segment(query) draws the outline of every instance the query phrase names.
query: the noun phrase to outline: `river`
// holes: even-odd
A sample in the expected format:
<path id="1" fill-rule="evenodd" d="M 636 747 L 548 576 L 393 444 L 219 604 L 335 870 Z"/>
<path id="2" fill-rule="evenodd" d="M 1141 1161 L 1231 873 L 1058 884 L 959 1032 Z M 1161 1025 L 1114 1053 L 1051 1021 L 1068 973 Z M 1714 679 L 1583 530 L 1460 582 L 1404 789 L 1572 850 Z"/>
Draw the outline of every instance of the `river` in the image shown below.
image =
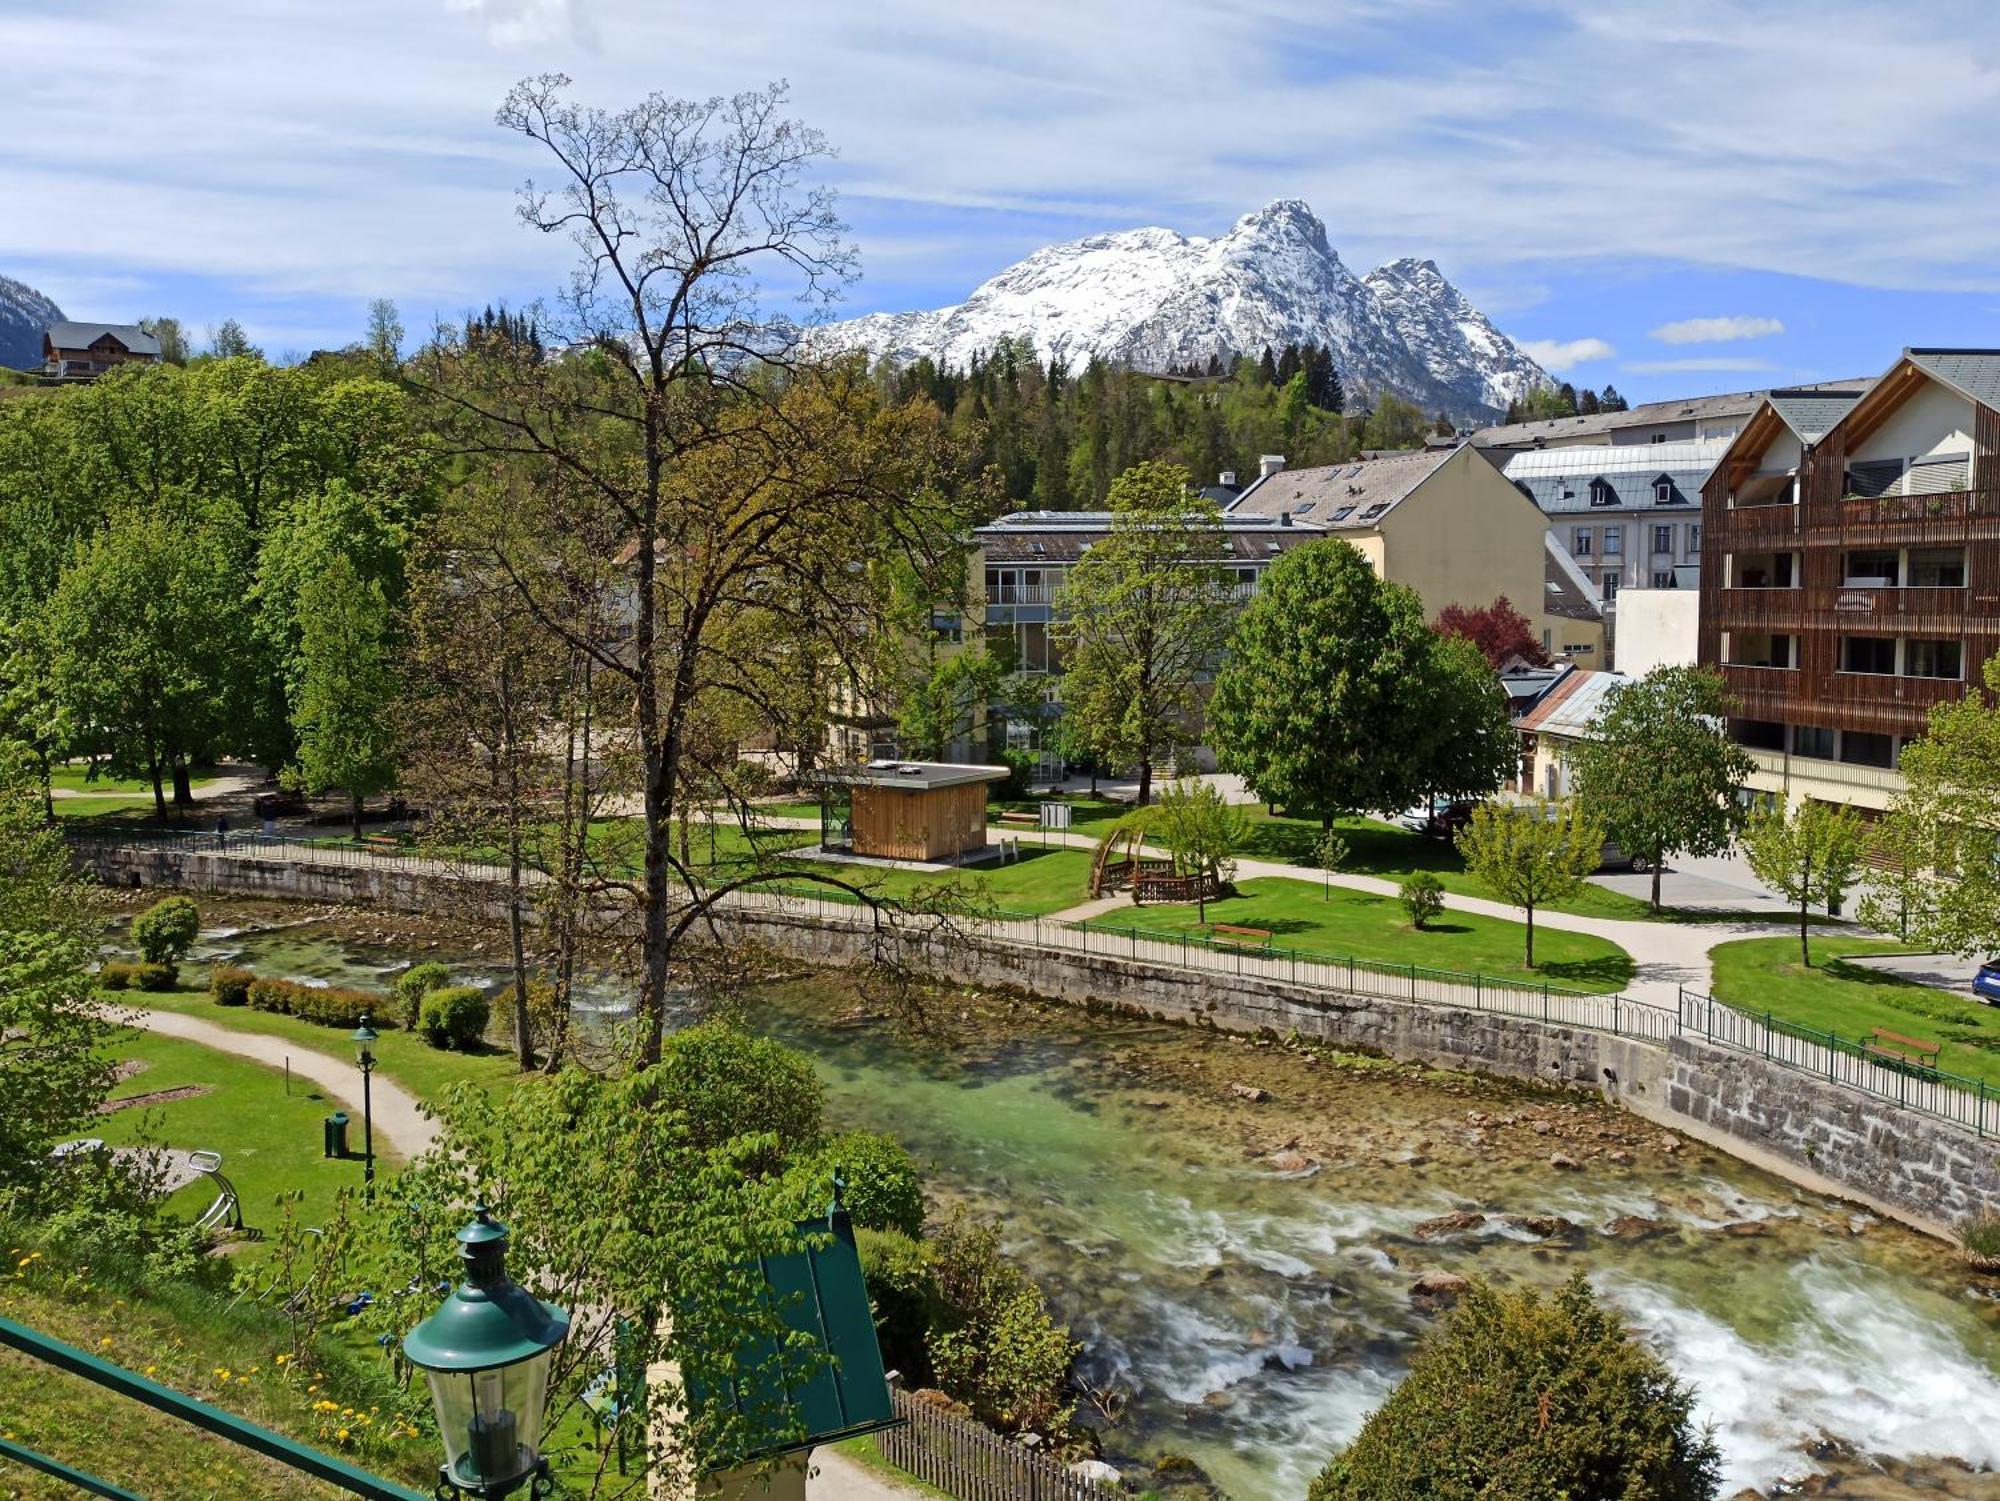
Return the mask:
<path id="1" fill-rule="evenodd" d="M 1726 1456 L 1725 1496 L 1811 1494 L 1862 1498 L 2000 1496 L 2000 1287 L 1972 1276 L 1945 1248 L 1595 1103 L 1371 1060 L 1327 1058 L 1010 998 L 937 992 L 917 1030 L 859 1000 L 845 977 L 813 975 L 756 986 L 742 1002 L 746 1020 L 807 1050 L 823 1074 L 832 1122 L 893 1133 L 927 1166 L 940 1207 L 959 1202 L 1001 1218 L 1010 1251 L 1032 1270 L 1085 1346 L 1081 1368 L 1093 1386 L 1125 1394 L 1117 1422 L 1104 1425 L 1105 1457 L 1127 1468 L 1182 1454 L 1239 1501 L 1294 1497 L 1396 1383 L 1415 1343 L 1435 1317 L 1409 1296 L 1416 1274 L 1434 1268 L 1549 1286 L 1581 1268 L 1696 1390 Z M 207 934 L 204 947 L 270 973 L 381 986 L 406 957 L 363 929 L 323 923 Z M 606 981 L 595 1003 L 615 1009 L 622 990 Z M 1427 1224 L 1455 1212 L 1457 1229 Z"/>

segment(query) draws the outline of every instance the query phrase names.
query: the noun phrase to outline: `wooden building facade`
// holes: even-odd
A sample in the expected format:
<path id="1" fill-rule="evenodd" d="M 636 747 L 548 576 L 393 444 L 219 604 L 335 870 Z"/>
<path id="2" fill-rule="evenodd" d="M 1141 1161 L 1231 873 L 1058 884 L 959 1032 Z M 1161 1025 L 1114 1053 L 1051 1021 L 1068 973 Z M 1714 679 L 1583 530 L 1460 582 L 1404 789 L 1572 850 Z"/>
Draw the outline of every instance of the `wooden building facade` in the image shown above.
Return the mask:
<path id="1" fill-rule="evenodd" d="M 829 816 L 823 821 L 823 848 L 846 850 L 858 856 L 937 863 L 961 860 L 984 850 L 988 846 L 987 797 L 989 784 L 1005 779 L 1009 773 L 1005 766 L 875 761 L 862 768 L 841 773 L 827 784 Z"/>

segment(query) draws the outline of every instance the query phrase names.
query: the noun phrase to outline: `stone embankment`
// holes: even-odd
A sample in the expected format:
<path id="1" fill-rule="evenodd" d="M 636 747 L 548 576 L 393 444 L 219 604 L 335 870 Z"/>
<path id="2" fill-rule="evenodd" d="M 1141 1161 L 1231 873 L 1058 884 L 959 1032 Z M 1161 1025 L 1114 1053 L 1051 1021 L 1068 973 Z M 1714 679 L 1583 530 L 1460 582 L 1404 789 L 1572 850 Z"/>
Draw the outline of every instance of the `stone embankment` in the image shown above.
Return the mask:
<path id="1" fill-rule="evenodd" d="M 1015 987 L 1078 1005 L 1103 1005 L 1197 1026 L 1302 1037 L 1397 1058 L 1601 1094 L 1634 1112 L 1816 1191 L 1848 1198 L 1928 1233 L 1948 1237 L 1970 1214 L 2000 1211 L 2000 1148 L 1992 1138 L 1776 1062 L 1684 1035 L 1650 1042 L 1566 1023 L 1377 997 L 1343 995 L 1263 977 L 992 941 L 928 924 L 899 930 L 864 918 L 846 926 L 770 908 L 743 907 L 722 914 L 748 936 L 809 963 L 848 965 L 884 957 L 885 945 L 904 966 L 968 985 Z M 496 884 L 413 869 L 264 858 L 180 849 L 103 847 L 88 852 L 107 884 L 189 887 L 238 895 L 473 915 L 482 904 L 495 921 L 505 913 Z M 493 891 L 486 903 L 474 894 L 482 884 Z"/>

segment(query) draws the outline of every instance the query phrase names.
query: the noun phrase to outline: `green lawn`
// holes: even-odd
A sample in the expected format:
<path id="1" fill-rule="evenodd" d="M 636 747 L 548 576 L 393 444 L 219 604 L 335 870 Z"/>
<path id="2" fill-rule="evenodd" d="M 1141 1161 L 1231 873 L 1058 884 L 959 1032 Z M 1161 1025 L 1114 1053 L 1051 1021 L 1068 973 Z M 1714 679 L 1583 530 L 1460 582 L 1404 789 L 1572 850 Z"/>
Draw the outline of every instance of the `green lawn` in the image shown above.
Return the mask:
<path id="1" fill-rule="evenodd" d="M 1021 859 L 1005 865 L 990 864 L 964 869 L 941 867 L 934 872 L 883 868 L 840 862 L 795 862 L 794 869 L 836 875 L 887 899 L 906 900 L 942 885 L 955 885 L 984 896 L 1002 913 L 1037 916 L 1057 912 L 1088 900 L 1092 852 L 1085 849 L 1035 846 L 1028 835 L 1021 844 Z M 832 888 L 820 888 L 831 900 L 849 899 Z M 808 883 L 799 883 L 797 890 L 808 890 Z"/>
<path id="2" fill-rule="evenodd" d="M 1796 936 L 1752 939 L 1718 945 L 1712 952 L 1714 997 L 1740 1010 L 1851 1039 L 1865 1039 L 1878 1027 L 1941 1044 L 1940 1068 L 2000 1086 L 2000 1010 L 1973 1000 L 1968 992 L 1943 991 L 1841 961 L 1841 956 L 1899 952 L 1901 944 L 1830 935 L 1811 939 L 1814 968 L 1801 967 Z"/>
<path id="3" fill-rule="evenodd" d="M 142 794 L 116 794 L 79 796 L 51 799 L 51 805 L 57 817 L 69 819 L 93 819 L 105 815 L 150 816 L 154 808 L 153 798 L 149 792 Z"/>
<path id="4" fill-rule="evenodd" d="M 468 1078 L 484 1085 L 503 1084 L 517 1073 L 510 1055 L 499 1051 L 469 1055 L 432 1048 L 412 1031 L 379 1028 L 377 1051 L 381 1075 L 389 1077 L 420 1098 L 433 1098 L 458 1079 Z M 282 1038 L 312 1050 L 344 1058 L 352 1054 L 347 1029 L 321 1026 L 285 1015 L 214 1004 L 205 989 L 184 989 L 165 993 L 124 993 L 113 998 L 149 1008 L 182 1012 L 234 1030 Z M 200 978 L 199 966 L 188 966 L 187 978 Z"/>
<path id="5" fill-rule="evenodd" d="M 1413 833 L 1394 825 L 1369 818 L 1337 819 L 1335 827 L 1348 844 L 1349 854 L 1341 872 L 1398 880 L 1420 869 L 1433 873 L 1447 892 L 1498 901 L 1491 889 L 1465 872 L 1462 859 L 1450 843 Z M 1249 841 L 1241 852 L 1243 857 L 1310 865 L 1313 848 L 1321 833 L 1318 821 L 1273 816 L 1263 803 L 1246 808 L 1252 821 Z M 1649 916 L 1646 904 L 1639 899 L 1589 884 L 1574 897 L 1552 909 L 1575 915 L 1632 920 Z"/>
<path id="6" fill-rule="evenodd" d="M 357 1154 L 361 1148 L 359 1112 L 323 1095 L 312 1082 L 293 1076 L 288 1093 L 284 1072 L 196 1044 L 141 1032 L 113 1045 L 115 1056 L 148 1065 L 113 1089 L 112 1101 L 190 1086 L 207 1086 L 208 1093 L 158 1104 L 133 1106 L 102 1116 L 86 1132 L 117 1146 L 141 1140 L 152 1145 L 222 1153 L 222 1171 L 238 1190 L 246 1228 L 269 1233 L 276 1221 L 275 1200 L 280 1191 L 295 1188 L 305 1191 L 300 1213 L 307 1225 L 324 1222 L 338 1188 L 362 1185 L 361 1161 L 328 1161 L 322 1153 L 322 1121 L 335 1109 L 346 1108 L 355 1118 L 350 1141 Z M 195 1219 L 214 1199 L 212 1186 L 203 1179 L 173 1195 L 167 1211 Z M 378 1164 L 396 1160 L 378 1145 Z"/>
<path id="7" fill-rule="evenodd" d="M 1571 988 L 1610 993 L 1629 985 L 1634 967 L 1629 956 L 1613 943 L 1590 935 L 1536 928 L 1537 967 L 1532 972 L 1523 968 L 1524 928 L 1516 922 L 1449 911 L 1424 932 L 1412 929 L 1398 899 L 1334 887 L 1329 894 L 1317 883 L 1279 878 L 1259 878 L 1240 882 L 1238 896 L 1207 904 L 1208 921 L 1272 931 L 1273 946 L 1393 964 L 1410 964 L 1515 979 L 1548 980 Z M 1094 928 L 1176 934 L 1197 930 L 1198 916 L 1192 905 L 1124 907 L 1093 921 Z"/>
<path id="8" fill-rule="evenodd" d="M 88 762 L 68 762 L 57 765 L 51 769 L 50 782 L 54 789 L 95 794 L 121 792 L 151 794 L 151 781 L 140 777 L 115 777 L 101 767 L 95 779 L 90 778 Z M 214 780 L 217 774 L 215 767 L 198 767 L 191 774 L 197 793 L 205 782 Z M 170 797 L 172 788 L 169 781 L 167 790 Z"/>

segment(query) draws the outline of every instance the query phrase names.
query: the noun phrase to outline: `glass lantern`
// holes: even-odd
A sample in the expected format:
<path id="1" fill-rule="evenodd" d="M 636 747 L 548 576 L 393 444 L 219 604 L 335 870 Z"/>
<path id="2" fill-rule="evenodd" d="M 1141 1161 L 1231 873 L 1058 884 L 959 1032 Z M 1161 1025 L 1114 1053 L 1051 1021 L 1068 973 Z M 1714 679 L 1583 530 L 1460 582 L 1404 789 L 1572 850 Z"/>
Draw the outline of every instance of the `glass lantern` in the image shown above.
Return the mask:
<path id="1" fill-rule="evenodd" d="M 349 1037 L 355 1048 L 358 1066 L 366 1073 L 375 1064 L 374 1047 L 379 1040 L 378 1034 L 372 1029 L 370 1016 L 364 1013 L 357 1028 Z"/>
<path id="2" fill-rule="evenodd" d="M 505 1497 L 545 1472 L 539 1446 L 552 1353 L 568 1332 L 568 1314 L 537 1299 L 509 1279 L 503 1264 L 508 1231 L 480 1205 L 476 1219 L 456 1235 L 467 1276 L 440 1308 L 407 1335 L 402 1349 L 413 1365 L 425 1371 L 446 1453 L 440 1479 L 460 1493 L 483 1498 Z"/>

